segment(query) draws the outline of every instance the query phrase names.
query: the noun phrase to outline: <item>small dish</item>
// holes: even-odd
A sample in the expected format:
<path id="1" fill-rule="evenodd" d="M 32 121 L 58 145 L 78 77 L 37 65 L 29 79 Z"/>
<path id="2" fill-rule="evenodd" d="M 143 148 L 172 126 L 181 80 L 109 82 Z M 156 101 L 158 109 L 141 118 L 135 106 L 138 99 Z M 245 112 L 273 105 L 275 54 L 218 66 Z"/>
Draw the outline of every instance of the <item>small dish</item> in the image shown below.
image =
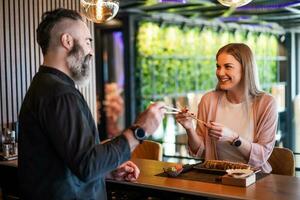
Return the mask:
<path id="1" fill-rule="evenodd" d="M 226 171 L 228 175 L 234 178 L 244 178 L 249 176 L 253 174 L 254 172 L 253 170 L 249 169 L 227 169 Z"/>
<path id="2" fill-rule="evenodd" d="M 197 164 L 193 164 L 177 165 L 171 167 L 165 168 L 163 168 L 163 169 L 165 173 L 172 177 L 175 177 L 182 173 L 184 173 L 189 171 L 193 169 L 194 167 L 195 166 L 201 164 L 199 163 L 195 163 Z"/>
<path id="3" fill-rule="evenodd" d="M 174 177 L 178 176 L 183 170 L 183 168 L 178 168 L 178 169 L 175 167 L 169 167 L 167 168 L 163 168 L 164 172 L 169 176 Z"/>

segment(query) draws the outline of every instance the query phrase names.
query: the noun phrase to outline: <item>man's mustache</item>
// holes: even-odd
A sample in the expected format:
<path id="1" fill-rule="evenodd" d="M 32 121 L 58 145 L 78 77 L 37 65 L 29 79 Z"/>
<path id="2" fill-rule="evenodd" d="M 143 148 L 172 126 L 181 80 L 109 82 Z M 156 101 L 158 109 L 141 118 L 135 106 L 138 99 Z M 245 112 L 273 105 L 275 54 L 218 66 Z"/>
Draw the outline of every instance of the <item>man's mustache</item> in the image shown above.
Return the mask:
<path id="1" fill-rule="evenodd" d="M 84 59 L 84 63 L 88 63 L 92 58 L 92 56 L 93 55 L 90 54 L 86 55 Z"/>

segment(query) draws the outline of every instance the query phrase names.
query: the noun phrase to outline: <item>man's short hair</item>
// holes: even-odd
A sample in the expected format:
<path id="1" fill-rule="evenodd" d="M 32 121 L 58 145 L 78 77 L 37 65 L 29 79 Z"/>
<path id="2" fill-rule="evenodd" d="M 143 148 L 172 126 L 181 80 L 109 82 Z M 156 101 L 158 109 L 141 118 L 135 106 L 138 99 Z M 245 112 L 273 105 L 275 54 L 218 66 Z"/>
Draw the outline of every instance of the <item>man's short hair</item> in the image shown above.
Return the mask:
<path id="1" fill-rule="evenodd" d="M 37 31 L 37 41 L 41 48 L 43 54 L 44 56 L 47 52 L 49 45 L 49 44 L 51 37 L 51 31 L 55 24 L 59 22 L 63 19 L 79 20 L 83 20 L 81 16 L 77 11 L 61 8 L 54 10 L 43 13 L 41 22 L 38 26 Z"/>

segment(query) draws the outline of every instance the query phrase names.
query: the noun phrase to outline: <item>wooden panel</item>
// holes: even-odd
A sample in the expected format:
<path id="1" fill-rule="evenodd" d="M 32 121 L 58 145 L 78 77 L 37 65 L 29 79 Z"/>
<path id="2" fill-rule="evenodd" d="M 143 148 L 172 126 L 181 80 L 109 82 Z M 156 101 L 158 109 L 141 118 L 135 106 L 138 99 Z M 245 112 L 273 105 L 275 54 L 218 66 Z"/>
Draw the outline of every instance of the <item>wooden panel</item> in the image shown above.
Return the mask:
<path id="1" fill-rule="evenodd" d="M 77 10 L 79 11 L 80 0 L 13 0 L 1 0 L 0 4 L 0 76 L 1 80 L 0 85 L 0 128 L 11 128 L 10 123 L 17 121 L 18 113 L 20 109 L 22 101 L 27 90 L 34 75 L 38 70 L 39 66 L 42 62 L 43 58 L 42 54 L 36 41 L 36 29 L 41 19 L 42 13 L 61 7 Z M 91 69 L 92 75 L 91 83 L 88 87 L 80 89 L 88 103 L 94 116 L 96 112 L 95 81 L 95 65 L 93 61 L 92 70 Z M 93 23 L 88 23 L 93 38 L 94 36 Z"/>
<path id="2" fill-rule="evenodd" d="M 10 1 L 5 1 L 4 4 L 4 12 L 3 10 L 4 16 L 4 50 L 5 56 L 4 60 L 5 64 L 4 69 L 5 67 L 5 81 L 4 86 L 5 84 L 4 99 L 6 103 L 5 102 L 4 108 L 6 111 L 6 119 L 7 121 L 11 121 L 12 109 L 11 98 L 12 94 L 11 79 L 11 65 L 10 60 L 11 62 L 11 57 L 10 52 L 11 54 L 10 43 L 10 29 L 9 25 L 10 21 L 9 16 L 9 5 Z"/>
<path id="3" fill-rule="evenodd" d="M 0 80 L 1 78 L 0 87 L 0 100 L 1 98 L 0 105 L 0 123 L 3 124 L 7 120 L 3 117 L 7 117 L 6 116 L 4 109 L 5 104 L 4 99 L 4 93 L 5 89 L 4 85 L 4 81 L 1 81 L 5 79 L 5 73 L 4 68 L 5 64 L 4 59 L 4 23 L 3 2 L 0 2 Z"/>
<path id="4" fill-rule="evenodd" d="M 28 9 L 29 11 L 28 4 L 28 0 L 23 0 L 24 2 L 24 8 L 23 6 L 24 12 L 24 28 L 25 30 L 24 35 L 25 47 L 24 45 L 25 55 L 25 80 L 24 85 L 25 83 L 26 87 L 25 89 L 27 90 L 29 83 L 31 79 L 30 78 L 30 64 L 31 66 L 30 57 L 30 53 L 29 46 L 30 42 L 29 39 L 29 35 L 28 35 L 30 30 L 29 27 L 29 18 Z M 22 42 L 21 40 L 20 42 Z"/>
<path id="5" fill-rule="evenodd" d="M 19 42 L 20 46 L 20 69 L 21 77 L 20 81 L 21 87 L 20 85 L 21 95 L 21 99 L 20 104 L 23 99 L 27 87 L 26 84 L 26 76 L 27 78 L 26 69 L 26 58 L 25 33 L 25 21 L 24 0 L 20 0 L 19 2 L 20 2 L 19 12 L 20 22 L 19 24 L 20 30 Z"/>
<path id="6" fill-rule="evenodd" d="M 22 101 L 21 84 L 22 83 L 21 78 L 22 75 L 21 70 L 22 69 L 21 62 L 21 51 L 20 53 L 21 47 L 21 43 L 19 42 L 15 42 L 15 58 L 16 76 L 16 109 L 18 109 L 19 108 Z M 16 15 L 15 16 L 15 38 L 19 38 L 21 37 L 20 30 L 20 14 Z M 15 4 L 13 13 L 18 13 L 19 11 L 20 5 L 20 1 L 15 1 Z"/>

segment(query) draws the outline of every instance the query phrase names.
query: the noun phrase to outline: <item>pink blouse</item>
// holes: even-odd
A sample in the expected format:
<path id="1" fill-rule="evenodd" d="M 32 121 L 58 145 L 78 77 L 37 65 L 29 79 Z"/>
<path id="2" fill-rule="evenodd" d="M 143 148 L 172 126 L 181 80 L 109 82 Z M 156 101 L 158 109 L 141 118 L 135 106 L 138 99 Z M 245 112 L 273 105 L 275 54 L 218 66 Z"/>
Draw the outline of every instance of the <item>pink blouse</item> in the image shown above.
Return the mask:
<path id="1" fill-rule="evenodd" d="M 267 94 L 263 94 L 260 96 L 255 98 L 253 102 L 253 106 L 254 136 L 253 142 L 251 144 L 251 150 L 249 159 L 248 164 L 254 167 L 260 168 L 263 172 L 268 173 L 272 172 L 272 168 L 267 161 L 271 154 L 274 147 L 278 116 L 277 112 L 277 108 L 275 100 L 271 95 Z M 212 91 L 207 93 L 202 97 L 201 101 L 198 106 L 198 118 L 206 122 L 215 121 L 218 104 L 221 98 L 220 97 L 225 93 L 222 91 Z M 200 157 L 204 154 L 206 160 L 211 159 L 218 159 L 215 141 L 208 136 L 208 132 L 206 127 L 199 122 L 195 130 L 201 139 L 202 143 L 199 148 L 197 152 L 194 156 Z M 191 152 L 192 156 L 194 154 Z"/>

